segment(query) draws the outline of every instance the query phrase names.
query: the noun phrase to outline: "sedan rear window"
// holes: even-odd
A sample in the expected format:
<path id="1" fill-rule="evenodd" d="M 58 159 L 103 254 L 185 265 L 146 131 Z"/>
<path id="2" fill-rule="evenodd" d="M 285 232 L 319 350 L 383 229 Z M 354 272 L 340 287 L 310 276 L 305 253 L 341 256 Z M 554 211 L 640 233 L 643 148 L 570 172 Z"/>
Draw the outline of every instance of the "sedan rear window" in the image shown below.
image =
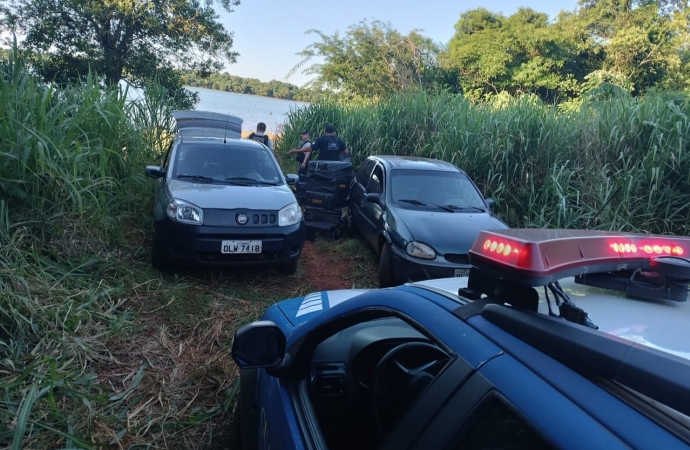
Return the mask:
<path id="1" fill-rule="evenodd" d="M 419 170 L 392 170 L 391 175 L 391 196 L 394 202 L 400 202 L 413 206 L 438 205 L 461 208 L 486 208 L 483 198 L 475 186 L 465 174 L 458 172 L 430 171 Z"/>
<path id="2" fill-rule="evenodd" d="M 263 148 L 235 148 L 221 144 L 190 144 L 180 144 L 177 151 L 174 178 L 185 179 L 192 181 L 231 183 L 235 182 L 240 183 L 256 181 L 262 184 L 282 184 L 282 175 L 274 159 L 268 150 Z"/>

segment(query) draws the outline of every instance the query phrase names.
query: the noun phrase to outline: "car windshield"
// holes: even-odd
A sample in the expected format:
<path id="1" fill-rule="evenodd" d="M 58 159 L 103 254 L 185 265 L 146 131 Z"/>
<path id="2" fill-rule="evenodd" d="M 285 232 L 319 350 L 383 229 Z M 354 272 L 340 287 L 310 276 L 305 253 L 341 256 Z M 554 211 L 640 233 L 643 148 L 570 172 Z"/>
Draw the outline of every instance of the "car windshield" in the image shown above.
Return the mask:
<path id="1" fill-rule="evenodd" d="M 282 174 L 270 152 L 264 148 L 240 148 L 218 144 L 184 143 L 177 149 L 174 178 L 192 182 L 249 185 L 276 185 L 283 184 Z"/>
<path id="2" fill-rule="evenodd" d="M 391 175 L 391 192 L 392 200 L 416 207 L 424 208 L 429 206 L 438 207 L 448 210 L 459 210 L 466 209 L 486 211 L 486 205 L 481 195 L 465 173 L 457 172 L 415 170 L 392 170 Z"/>

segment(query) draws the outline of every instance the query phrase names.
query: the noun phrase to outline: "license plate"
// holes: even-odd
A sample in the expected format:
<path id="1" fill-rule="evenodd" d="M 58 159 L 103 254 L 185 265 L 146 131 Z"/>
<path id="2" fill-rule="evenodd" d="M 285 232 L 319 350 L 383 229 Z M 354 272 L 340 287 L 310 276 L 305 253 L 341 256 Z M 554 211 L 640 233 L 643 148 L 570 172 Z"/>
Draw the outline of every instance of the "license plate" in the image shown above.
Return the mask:
<path id="1" fill-rule="evenodd" d="M 469 276 L 469 269 L 455 269 L 454 272 L 454 276 L 457 277 L 465 277 Z"/>
<path id="2" fill-rule="evenodd" d="M 229 240 L 225 241 L 222 241 L 221 250 L 221 254 L 236 254 L 257 253 L 261 253 L 262 249 L 262 241 L 258 240 Z"/>

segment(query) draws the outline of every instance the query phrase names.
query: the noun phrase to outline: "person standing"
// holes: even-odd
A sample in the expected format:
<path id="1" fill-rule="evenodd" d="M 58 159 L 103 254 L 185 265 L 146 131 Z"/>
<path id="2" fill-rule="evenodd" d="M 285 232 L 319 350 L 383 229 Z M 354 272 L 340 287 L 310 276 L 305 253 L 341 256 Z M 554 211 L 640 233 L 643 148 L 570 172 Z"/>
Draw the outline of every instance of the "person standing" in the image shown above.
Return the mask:
<path id="1" fill-rule="evenodd" d="M 344 141 L 339 137 L 335 135 L 336 130 L 334 126 L 329 124 L 325 128 L 325 133 L 318 138 L 314 143 L 305 145 L 296 150 L 294 148 L 287 152 L 288 155 L 298 153 L 303 153 L 315 151 L 319 152 L 318 160 L 322 161 L 326 160 L 331 161 L 340 161 L 340 154 L 348 154 L 349 151 Z"/>
<path id="2" fill-rule="evenodd" d="M 306 152 L 301 152 L 296 155 L 296 160 L 298 164 L 298 176 L 306 175 L 308 162 L 311 154 L 311 150 Z M 308 145 L 312 145 L 310 138 L 310 134 L 308 130 L 301 131 L 301 141 L 297 149 L 301 149 Z"/>
<path id="3" fill-rule="evenodd" d="M 273 152 L 274 150 L 273 142 L 271 141 L 270 137 L 265 134 L 266 128 L 266 124 L 262 122 L 258 122 L 256 129 L 256 132 L 252 132 L 248 137 L 248 139 L 254 140 L 265 145 Z"/>

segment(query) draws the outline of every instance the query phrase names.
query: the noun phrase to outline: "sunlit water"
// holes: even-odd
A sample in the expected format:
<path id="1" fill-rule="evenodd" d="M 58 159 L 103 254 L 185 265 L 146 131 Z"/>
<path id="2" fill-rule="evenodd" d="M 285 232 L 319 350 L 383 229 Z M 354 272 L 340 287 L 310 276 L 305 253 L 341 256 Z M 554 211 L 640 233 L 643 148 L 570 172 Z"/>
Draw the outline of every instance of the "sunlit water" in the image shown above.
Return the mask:
<path id="1" fill-rule="evenodd" d="M 199 95 L 199 101 L 196 106 L 197 110 L 225 113 L 240 117 L 244 120 L 242 127 L 244 131 L 255 131 L 257 122 L 264 122 L 267 126 L 267 132 L 276 133 L 286 121 L 288 112 L 293 109 L 307 107 L 308 103 L 265 97 L 220 91 L 195 87 L 185 87 L 191 91 L 196 91 Z"/>
<path id="2" fill-rule="evenodd" d="M 196 106 L 197 110 L 231 114 L 243 119 L 242 131 L 255 131 L 257 122 L 264 122 L 267 126 L 267 132 L 272 133 L 280 132 L 282 125 L 287 121 L 287 115 L 291 110 L 308 107 L 309 103 L 228 92 L 187 86 L 187 90 L 199 92 L 199 101 Z M 125 82 L 120 82 L 122 90 L 127 89 L 127 97 L 131 100 L 140 100 L 143 96 L 141 90 L 131 86 L 127 87 Z"/>

